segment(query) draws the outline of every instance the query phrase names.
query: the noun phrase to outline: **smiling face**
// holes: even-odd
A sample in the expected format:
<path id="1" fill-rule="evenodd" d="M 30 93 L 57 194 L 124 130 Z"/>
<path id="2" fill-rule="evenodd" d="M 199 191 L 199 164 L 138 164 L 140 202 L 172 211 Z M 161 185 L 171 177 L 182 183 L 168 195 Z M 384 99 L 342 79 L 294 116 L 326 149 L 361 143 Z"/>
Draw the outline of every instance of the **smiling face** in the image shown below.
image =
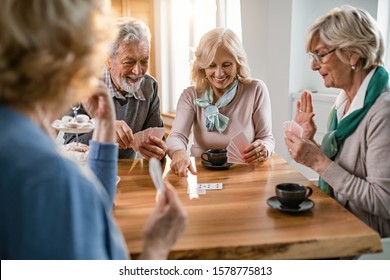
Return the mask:
<path id="1" fill-rule="evenodd" d="M 237 63 L 232 55 L 227 51 L 221 47 L 217 49 L 215 57 L 213 61 L 205 70 L 206 79 L 208 80 L 213 90 L 217 97 L 221 97 L 225 93 L 236 77 L 237 73 Z"/>
<path id="2" fill-rule="evenodd" d="M 114 58 L 110 58 L 107 65 L 111 76 L 112 81 L 117 89 L 124 94 L 127 92 L 134 93 L 139 89 L 144 76 L 148 69 L 149 63 L 149 44 L 147 40 L 137 42 L 124 42 L 119 46 Z"/>

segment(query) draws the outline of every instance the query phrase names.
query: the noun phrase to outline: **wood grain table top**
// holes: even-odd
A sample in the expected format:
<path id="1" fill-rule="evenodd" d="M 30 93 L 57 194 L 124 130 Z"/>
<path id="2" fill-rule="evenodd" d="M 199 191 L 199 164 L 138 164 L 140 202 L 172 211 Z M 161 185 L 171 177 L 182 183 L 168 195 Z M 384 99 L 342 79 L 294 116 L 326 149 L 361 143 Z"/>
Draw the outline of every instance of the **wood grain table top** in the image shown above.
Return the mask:
<path id="1" fill-rule="evenodd" d="M 182 237 L 173 248 L 169 256 L 169 259 L 321 259 L 353 256 L 368 253 L 380 252 L 382 248 L 378 234 L 331 198 L 322 192 L 276 153 L 267 162 L 250 165 L 234 165 L 226 170 L 210 170 L 204 167 L 200 158 L 192 158 L 199 175 L 186 178 L 180 177 L 169 171 L 169 158 L 163 167 L 165 177 L 176 189 L 188 216 L 186 229 Z M 156 202 L 156 190 L 149 175 L 148 162 L 142 159 L 127 160 L 119 159 L 118 174 L 121 178 L 115 199 L 114 216 L 124 236 L 132 258 L 137 258 L 143 247 L 143 227 Z M 270 207 L 266 200 L 275 195 L 275 185 L 285 182 L 297 183 L 313 187 L 314 192 L 310 198 L 314 203 L 314 207 L 308 211 L 297 213 L 287 213 Z M 199 194 L 197 198 L 190 198 L 187 192 L 187 186 L 199 183 L 218 183 L 223 183 L 223 190 L 208 190 L 206 194 Z"/>

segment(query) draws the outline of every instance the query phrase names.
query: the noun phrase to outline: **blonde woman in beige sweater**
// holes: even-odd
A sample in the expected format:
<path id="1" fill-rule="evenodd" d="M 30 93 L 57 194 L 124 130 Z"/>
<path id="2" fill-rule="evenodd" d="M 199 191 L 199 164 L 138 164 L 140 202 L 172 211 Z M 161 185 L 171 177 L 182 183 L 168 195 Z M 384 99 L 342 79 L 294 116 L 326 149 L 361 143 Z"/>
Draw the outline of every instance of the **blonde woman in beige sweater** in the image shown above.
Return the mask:
<path id="1" fill-rule="evenodd" d="M 180 176 L 187 176 L 187 171 L 196 173 L 190 162 L 187 148 L 189 136 L 192 128 L 194 140 L 191 149 L 191 155 L 198 157 L 208 149 L 221 148 L 226 149 L 231 139 L 240 132 L 243 132 L 251 144 L 245 150 L 243 160 L 250 164 L 267 159 L 273 153 L 275 142 L 272 132 L 271 117 L 271 107 L 268 89 L 263 81 L 251 79 L 245 51 L 237 35 L 229 29 L 217 28 L 206 33 L 201 39 L 195 53 L 195 58 L 192 68 L 192 78 L 194 85 L 184 90 L 177 104 L 176 115 L 172 130 L 167 140 L 168 153 L 171 158 L 171 169 Z"/>

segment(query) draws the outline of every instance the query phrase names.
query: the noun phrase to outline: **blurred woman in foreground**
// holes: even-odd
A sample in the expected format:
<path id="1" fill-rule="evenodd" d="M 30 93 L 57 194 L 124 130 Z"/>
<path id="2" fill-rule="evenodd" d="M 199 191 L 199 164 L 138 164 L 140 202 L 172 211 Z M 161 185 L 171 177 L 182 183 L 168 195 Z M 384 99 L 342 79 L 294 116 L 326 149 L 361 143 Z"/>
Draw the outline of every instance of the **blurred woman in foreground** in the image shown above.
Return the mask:
<path id="1" fill-rule="evenodd" d="M 107 8 L 103 0 L 1 0 L 0 5 L 0 124 L 2 130 L 0 158 L 3 167 L 0 171 L 0 259 L 128 259 L 128 253 L 122 236 L 114 222 L 112 215 L 117 169 L 117 156 L 118 150 L 115 138 L 113 105 L 105 87 L 95 83 L 94 76 L 98 74 L 105 60 L 108 25 Z M 83 106 L 96 121 L 88 159 L 89 169 L 82 170 L 77 163 L 62 156 L 50 135 L 50 123 L 67 112 L 69 105 L 79 100 L 83 101 Z M 151 259 L 164 259 L 184 229 L 185 215 L 177 195 L 169 185 L 160 198 L 155 209 L 146 224 L 144 248 L 140 258 Z"/>

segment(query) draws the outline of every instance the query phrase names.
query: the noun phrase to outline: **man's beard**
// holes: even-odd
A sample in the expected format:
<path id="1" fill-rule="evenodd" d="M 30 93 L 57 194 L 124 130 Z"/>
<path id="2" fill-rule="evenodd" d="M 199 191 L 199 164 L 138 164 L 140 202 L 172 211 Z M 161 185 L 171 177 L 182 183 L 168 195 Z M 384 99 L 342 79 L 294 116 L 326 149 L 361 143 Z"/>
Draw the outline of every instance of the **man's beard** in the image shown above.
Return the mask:
<path id="1" fill-rule="evenodd" d="M 119 84 L 122 89 L 127 92 L 130 93 L 134 94 L 135 93 L 140 89 L 142 81 L 144 80 L 144 76 L 143 76 L 135 83 L 129 83 L 125 77 L 119 78 Z M 131 77 L 132 79 L 134 78 L 132 77 Z"/>

